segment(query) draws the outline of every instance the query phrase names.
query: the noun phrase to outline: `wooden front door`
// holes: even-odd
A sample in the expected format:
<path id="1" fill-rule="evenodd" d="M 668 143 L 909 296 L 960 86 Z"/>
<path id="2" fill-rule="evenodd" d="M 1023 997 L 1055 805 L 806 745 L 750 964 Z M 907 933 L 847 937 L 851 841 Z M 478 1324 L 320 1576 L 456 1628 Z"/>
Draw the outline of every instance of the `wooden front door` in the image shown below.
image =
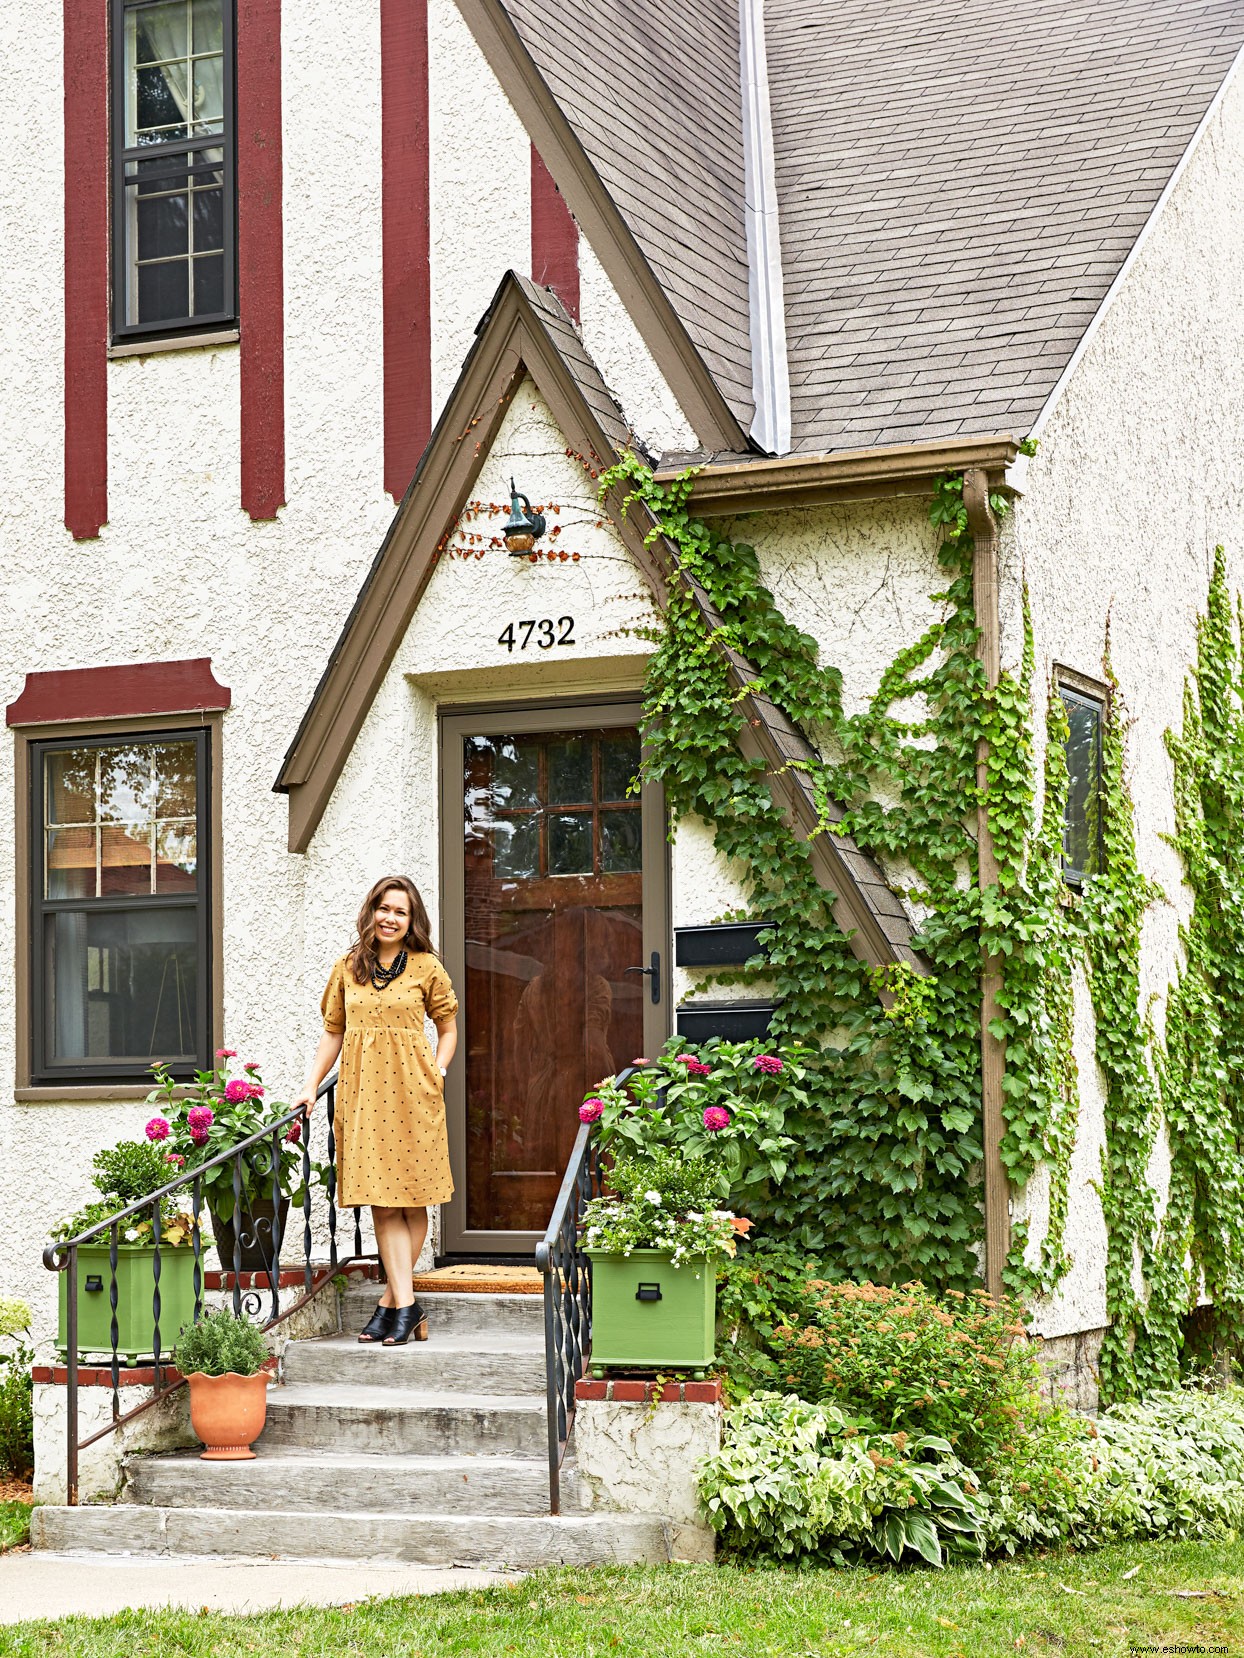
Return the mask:
<path id="1" fill-rule="evenodd" d="M 577 1107 L 591 1085 L 660 1046 L 667 1034 L 665 828 L 661 791 L 647 784 L 638 796 L 630 789 L 639 767 L 638 710 L 631 704 L 449 716 L 442 722 L 444 951 L 462 1005 L 460 1061 L 451 1069 L 447 1095 L 456 1196 L 445 1212 L 444 1253 L 529 1253 L 548 1223 L 578 1127 Z"/>

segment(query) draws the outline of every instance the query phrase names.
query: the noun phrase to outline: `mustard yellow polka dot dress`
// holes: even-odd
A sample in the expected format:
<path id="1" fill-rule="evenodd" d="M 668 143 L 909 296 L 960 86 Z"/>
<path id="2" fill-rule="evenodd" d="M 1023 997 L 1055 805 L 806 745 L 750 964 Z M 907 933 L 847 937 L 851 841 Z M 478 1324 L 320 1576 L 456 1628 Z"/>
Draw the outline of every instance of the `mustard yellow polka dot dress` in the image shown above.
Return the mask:
<path id="1" fill-rule="evenodd" d="M 325 1032 L 343 1034 L 335 1123 L 339 1205 L 346 1207 L 369 1205 L 417 1207 L 448 1201 L 454 1189 L 450 1170 L 442 1078 L 425 1031 L 425 1013 L 436 1023 L 453 1018 L 459 1006 L 446 970 L 435 955 L 412 953 L 402 974 L 380 991 L 372 982 L 357 984 L 344 957 L 334 967 L 321 1003 Z"/>

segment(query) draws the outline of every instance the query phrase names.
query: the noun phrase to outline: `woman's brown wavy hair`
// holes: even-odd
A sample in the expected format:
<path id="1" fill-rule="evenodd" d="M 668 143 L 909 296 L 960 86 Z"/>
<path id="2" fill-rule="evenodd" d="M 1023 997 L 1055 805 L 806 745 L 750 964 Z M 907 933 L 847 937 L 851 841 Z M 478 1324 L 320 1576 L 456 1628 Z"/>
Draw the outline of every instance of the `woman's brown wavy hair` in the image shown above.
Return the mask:
<path id="1" fill-rule="evenodd" d="M 375 923 L 375 913 L 385 892 L 396 889 L 407 895 L 412 919 L 402 945 L 408 952 L 436 954 L 431 938 L 430 921 L 419 891 L 409 876 L 397 875 L 383 878 L 375 883 L 364 900 L 357 918 L 357 939 L 348 956 L 349 967 L 356 982 L 362 985 L 370 980 L 378 963 Z"/>

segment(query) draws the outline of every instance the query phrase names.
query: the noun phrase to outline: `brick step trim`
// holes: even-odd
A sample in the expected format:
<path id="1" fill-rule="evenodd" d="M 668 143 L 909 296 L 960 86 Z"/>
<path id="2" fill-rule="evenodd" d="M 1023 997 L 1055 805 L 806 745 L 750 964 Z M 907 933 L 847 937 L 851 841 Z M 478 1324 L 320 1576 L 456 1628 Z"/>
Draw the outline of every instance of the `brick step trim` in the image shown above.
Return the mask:
<path id="1" fill-rule="evenodd" d="M 696 1403 L 719 1404 L 722 1399 L 722 1384 L 720 1380 L 705 1381 L 617 1380 L 592 1380 L 584 1378 L 576 1382 L 575 1391 L 576 1403 L 585 1400 L 642 1403 Z"/>
<path id="2" fill-rule="evenodd" d="M 155 1366 L 149 1364 L 130 1367 L 121 1364 L 118 1369 L 118 1385 L 122 1387 L 154 1387 L 157 1383 Z M 80 1366 L 77 1373 L 79 1387 L 112 1387 L 112 1372 L 109 1366 Z M 62 1365 L 32 1367 L 32 1376 L 35 1383 L 66 1385 L 68 1377 L 67 1367 Z M 174 1365 L 165 1365 L 160 1368 L 161 1385 L 166 1391 L 186 1379 Z M 279 1360 L 273 1354 L 260 1369 L 275 1372 Z"/>

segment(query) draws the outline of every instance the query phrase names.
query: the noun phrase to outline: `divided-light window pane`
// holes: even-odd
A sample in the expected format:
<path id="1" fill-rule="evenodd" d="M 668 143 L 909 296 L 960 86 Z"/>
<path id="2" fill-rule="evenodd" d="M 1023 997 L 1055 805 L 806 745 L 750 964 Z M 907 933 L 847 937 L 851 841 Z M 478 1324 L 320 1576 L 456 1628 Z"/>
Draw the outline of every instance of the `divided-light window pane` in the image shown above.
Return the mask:
<path id="1" fill-rule="evenodd" d="M 42 868 L 39 895 L 43 913 L 37 924 L 35 990 L 36 1070 L 43 1076 L 142 1077 L 155 1057 L 186 1067 L 204 1062 L 206 1040 L 204 884 L 199 866 L 205 734 L 40 746 L 37 793 Z"/>
<path id="2" fill-rule="evenodd" d="M 231 40 L 224 0 L 163 0 L 155 5 L 136 0 L 112 0 L 121 20 L 122 47 L 113 69 L 120 82 L 115 102 L 114 150 L 117 155 L 114 237 L 119 254 L 116 282 L 119 328 L 123 331 L 161 324 L 178 328 L 232 317 L 233 195 Z"/>

